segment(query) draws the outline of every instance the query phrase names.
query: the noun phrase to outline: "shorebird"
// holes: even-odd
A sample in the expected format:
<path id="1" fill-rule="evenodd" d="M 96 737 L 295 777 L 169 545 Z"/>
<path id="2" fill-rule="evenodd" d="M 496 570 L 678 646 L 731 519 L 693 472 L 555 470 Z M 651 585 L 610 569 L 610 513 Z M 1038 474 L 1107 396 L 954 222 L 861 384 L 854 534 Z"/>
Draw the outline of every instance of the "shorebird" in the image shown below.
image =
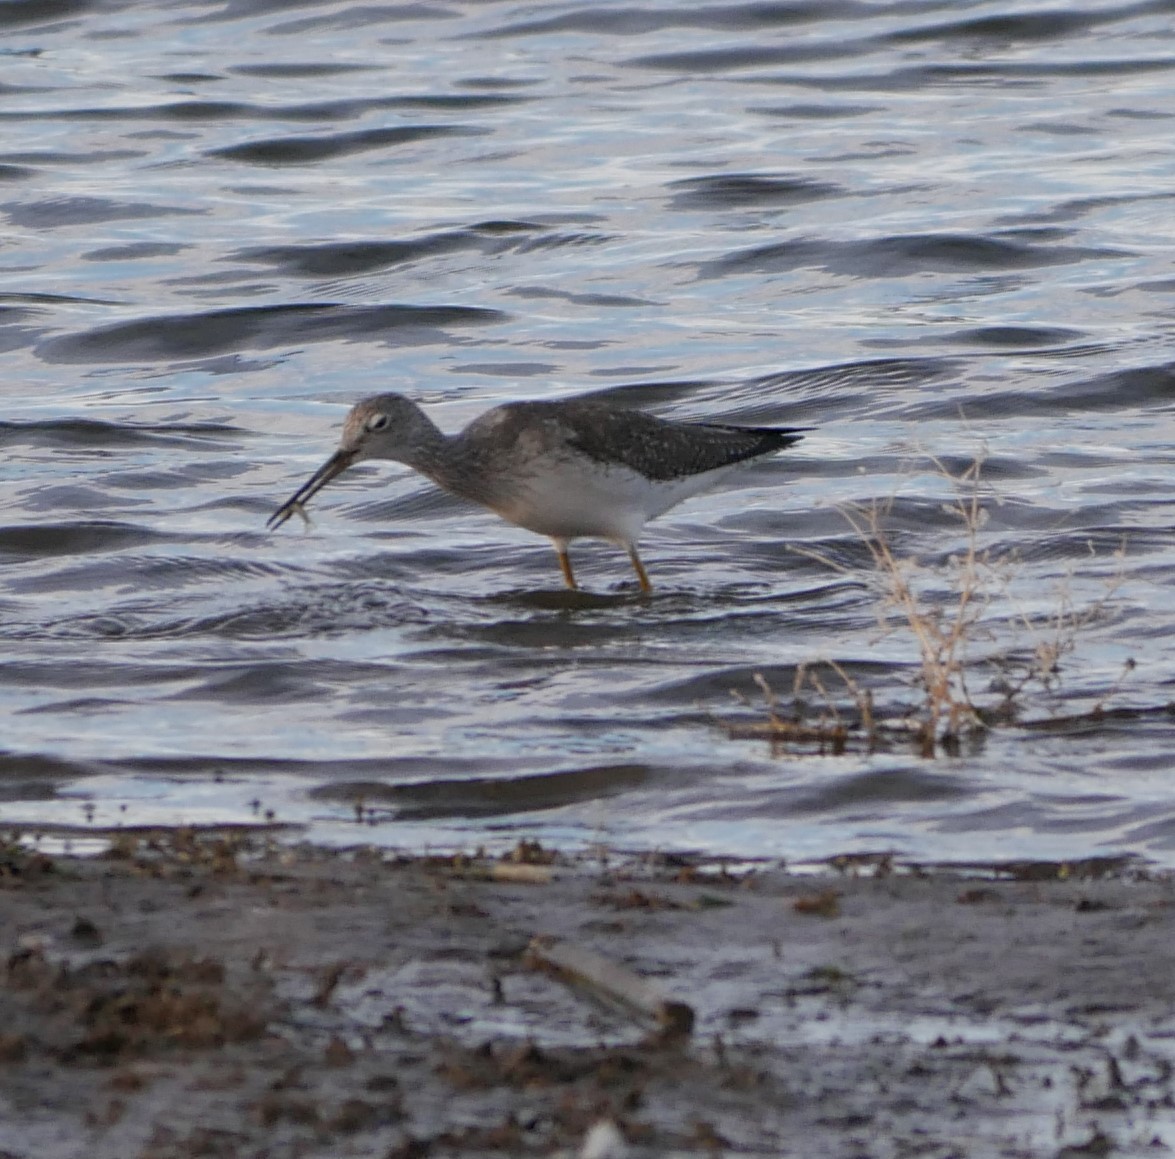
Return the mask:
<path id="1" fill-rule="evenodd" d="M 664 420 L 643 412 L 589 400 L 515 402 L 493 407 L 455 435 L 445 435 L 413 400 L 392 392 L 362 400 L 347 414 L 339 448 L 271 517 L 266 526 L 274 530 L 296 513 L 304 516 L 303 505 L 352 464 L 367 459 L 388 459 L 406 464 L 451 493 L 483 505 L 508 521 L 553 540 L 566 587 L 577 588 L 568 553 L 569 542 L 580 537 L 603 538 L 626 549 L 643 593 L 653 589 L 636 547 L 643 524 L 685 499 L 708 488 L 738 464 L 792 446 L 807 428 L 761 428 Z"/>

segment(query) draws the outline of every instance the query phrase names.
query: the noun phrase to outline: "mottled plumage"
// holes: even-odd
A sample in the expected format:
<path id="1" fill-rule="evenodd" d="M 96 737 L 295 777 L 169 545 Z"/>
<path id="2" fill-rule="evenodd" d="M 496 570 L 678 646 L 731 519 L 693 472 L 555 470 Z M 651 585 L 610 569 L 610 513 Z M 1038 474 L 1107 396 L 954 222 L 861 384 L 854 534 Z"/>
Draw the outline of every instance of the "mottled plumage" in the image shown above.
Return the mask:
<path id="1" fill-rule="evenodd" d="M 790 446 L 803 437 L 799 428 L 755 428 L 662 420 L 642 412 L 584 400 L 510 403 L 489 410 L 457 434 L 446 437 L 414 402 L 396 393 L 361 400 L 347 417 L 339 450 L 270 519 L 268 527 L 280 526 L 326 484 L 353 463 L 368 458 L 392 459 L 409 465 L 449 491 L 494 510 L 506 520 L 554 540 L 566 585 L 576 587 L 567 552 L 568 541 L 581 537 L 605 538 L 626 547 L 643 591 L 652 589 L 635 546 L 643 524 L 686 498 L 713 485 L 732 466 Z"/>

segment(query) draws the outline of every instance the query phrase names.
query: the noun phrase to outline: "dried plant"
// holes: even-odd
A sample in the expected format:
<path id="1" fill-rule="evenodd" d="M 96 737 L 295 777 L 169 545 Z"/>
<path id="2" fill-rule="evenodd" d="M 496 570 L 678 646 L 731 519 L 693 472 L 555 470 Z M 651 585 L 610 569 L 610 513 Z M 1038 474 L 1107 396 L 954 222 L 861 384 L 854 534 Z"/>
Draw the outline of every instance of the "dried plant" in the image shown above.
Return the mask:
<path id="1" fill-rule="evenodd" d="M 1057 589 L 1055 610 L 1047 616 L 1034 618 L 1022 611 L 1016 616 L 1019 625 L 1032 641 L 1031 652 L 1023 659 L 1010 652 L 993 658 L 992 662 L 999 671 L 1001 677 L 991 686 L 1003 696 L 998 706 L 986 710 L 986 715 L 994 722 L 1012 721 L 1019 717 L 1022 692 L 1034 684 L 1047 693 L 1055 691 L 1059 684 L 1062 660 L 1076 650 L 1082 632 L 1102 616 L 1125 582 L 1125 542 L 1112 554 L 1118 565 L 1107 579 L 1102 596 L 1091 603 L 1079 608 L 1072 595 L 1072 570 Z M 1128 658 L 1114 684 L 1099 700 L 1094 712 L 1103 711 L 1107 701 L 1118 693 L 1127 677 L 1136 667 L 1135 661 Z M 1091 544 L 1090 553 L 1092 560 L 1097 558 Z M 1013 597 L 1005 591 L 1010 603 Z"/>
<path id="2" fill-rule="evenodd" d="M 1031 684 L 1050 692 L 1057 684 L 1061 660 L 1076 648 L 1081 632 L 1102 614 L 1124 580 L 1121 566 L 1099 601 L 1078 609 L 1066 582 L 1058 593 L 1056 610 L 1043 621 L 1018 611 L 1011 619 L 1033 638 L 1027 657 L 1023 646 L 975 655 L 980 641 L 994 639 L 985 622 L 994 600 L 1013 604 L 1009 582 L 1017 567 L 1014 556 L 993 557 L 980 541 L 990 502 L 999 500 L 983 481 L 984 457 L 978 456 L 957 475 L 938 459 L 930 460 L 953 492 L 943 509 L 957 519 L 963 537 L 958 551 L 941 567 L 925 567 L 916 557 L 899 554 L 887 525 L 895 497 L 842 509 L 844 516 L 869 551 L 882 594 L 877 611 L 883 633 L 908 632 L 917 646 L 919 699 L 906 713 L 879 721 L 871 694 L 832 659 L 797 667 L 790 714 L 784 714 L 777 696 L 761 675 L 755 677 L 768 711 L 766 723 L 732 728 L 732 736 L 763 735 L 780 745 L 815 744 L 819 751 L 842 752 L 852 740 L 872 750 L 883 736 L 913 735 L 923 756 L 957 752 L 965 739 L 1019 718 L 1019 699 Z M 994 667 L 1001 676 L 984 690 L 997 698 L 991 703 L 979 703 L 968 682 L 980 667 Z M 1117 682 L 1099 701 L 1095 714 L 1116 691 L 1135 663 L 1129 660 Z M 841 686 L 833 695 L 821 674 L 822 668 L 835 675 Z M 814 720 L 805 696 L 809 691 L 817 693 L 819 710 Z M 850 570 L 820 554 L 805 553 L 846 574 Z"/>
<path id="3" fill-rule="evenodd" d="M 898 626 L 909 631 L 917 644 L 920 661 L 919 682 L 924 696 L 914 722 L 924 756 L 933 755 L 937 744 L 956 745 L 966 733 L 985 727 L 967 684 L 968 650 L 989 602 L 993 569 L 988 554 L 980 548 L 979 533 L 986 520 L 981 487 L 983 459 L 978 456 L 961 475 L 953 475 L 939 460 L 932 460 L 942 476 L 950 481 L 954 494 L 944 509 L 959 520 L 964 536 L 962 551 L 951 558 L 945 572 L 950 588 L 949 600 L 933 600 L 927 589 L 942 580 L 944 573 L 923 568 L 915 558 L 898 556 L 883 525 L 894 500 L 847 508 L 843 514 L 869 550 L 885 592 L 878 615 L 886 632 Z"/>

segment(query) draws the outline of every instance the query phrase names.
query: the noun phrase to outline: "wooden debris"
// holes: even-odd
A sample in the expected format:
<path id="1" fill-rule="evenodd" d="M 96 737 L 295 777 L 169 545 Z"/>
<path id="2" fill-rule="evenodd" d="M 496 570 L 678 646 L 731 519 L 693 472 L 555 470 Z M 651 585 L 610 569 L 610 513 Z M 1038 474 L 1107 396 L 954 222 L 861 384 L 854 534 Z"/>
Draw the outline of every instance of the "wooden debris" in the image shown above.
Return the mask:
<path id="1" fill-rule="evenodd" d="M 489 877 L 492 881 L 542 885 L 550 884 L 554 878 L 554 872 L 551 866 L 525 863 L 497 862 L 490 868 Z"/>
<path id="2" fill-rule="evenodd" d="M 792 908 L 796 913 L 805 915 L 832 918 L 839 916 L 840 912 L 839 900 L 840 896 L 838 891 L 831 889 L 816 894 L 808 895 L 794 900 Z"/>
<path id="3" fill-rule="evenodd" d="M 546 970 L 572 984 L 583 985 L 607 998 L 620 1003 L 653 1020 L 664 1030 L 672 1034 L 687 1035 L 692 1031 L 695 1018 L 694 1011 L 688 1004 L 667 998 L 658 986 L 624 966 L 584 946 L 547 937 L 535 937 L 527 950 L 527 962 L 534 968 Z"/>
<path id="4" fill-rule="evenodd" d="M 461 880 L 538 885 L 549 885 L 555 878 L 555 869 L 549 865 L 522 863 L 510 861 L 497 861 L 488 863 L 459 856 L 427 860 L 427 864 L 432 868 L 443 871 L 443 876 Z"/>

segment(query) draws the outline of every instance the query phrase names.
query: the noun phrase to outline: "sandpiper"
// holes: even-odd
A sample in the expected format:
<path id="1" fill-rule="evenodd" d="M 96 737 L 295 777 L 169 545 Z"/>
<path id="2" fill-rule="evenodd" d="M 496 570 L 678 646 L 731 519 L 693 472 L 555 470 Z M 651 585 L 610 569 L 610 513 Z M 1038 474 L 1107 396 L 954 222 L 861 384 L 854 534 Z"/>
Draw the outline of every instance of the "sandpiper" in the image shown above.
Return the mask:
<path id="1" fill-rule="evenodd" d="M 355 405 L 345 420 L 340 447 L 268 521 L 271 530 L 302 511 L 307 501 L 352 464 L 367 459 L 390 459 L 412 467 L 451 493 L 483 505 L 510 522 L 553 540 L 566 587 L 577 588 L 567 549 L 570 541 L 582 537 L 603 538 L 626 548 L 643 593 L 653 589 L 636 547 L 643 524 L 685 499 L 708 488 L 738 464 L 792 446 L 807 428 L 760 428 L 664 420 L 636 410 L 588 400 L 516 402 L 493 407 L 455 435 L 445 435 L 414 401 L 394 392 L 364 399 Z"/>

